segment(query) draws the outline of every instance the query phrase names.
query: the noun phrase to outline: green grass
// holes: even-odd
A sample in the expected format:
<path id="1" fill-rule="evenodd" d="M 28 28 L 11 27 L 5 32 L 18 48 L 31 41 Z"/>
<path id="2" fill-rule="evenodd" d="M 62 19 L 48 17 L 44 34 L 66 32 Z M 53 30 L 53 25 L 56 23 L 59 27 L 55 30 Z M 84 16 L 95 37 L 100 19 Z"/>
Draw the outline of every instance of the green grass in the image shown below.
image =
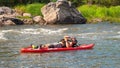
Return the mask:
<path id="1" fill-rule="evenodd" d="M 26 6 L 24 5 L 18 5 L 13 8 L 19 13 L 25 12 Z"/>
<path id="2" fill-rule="evenodd" d="M 15 18 L 24 19 L 31 19 L 31 17 L 25 16 L 18 16 Z"/>
<path id="3" fill-rule="evenodd" d="M 108 8 L 103 6 L 102 7 L 100 6 L 94 5 L 88 6 L 90 5 L 82 5 L 84 6 L 79 6 L 77 9 L 82 13 L 84 17 L 86 17 L 89 23 L 92 19 L 97 18 L 102 19 L 104 21 L 116 22 L 120 22 L 120 9 L 119 11 L 120 7 L 120 6 L 112 6 Z"/>
<path id="4" fill-rule="evenodd" d="M 120 17 L 120 6 L 112 7 L 114 6 L 110 7 L 108 10 L 110 11 L 108 12 L 109 16 L 114 17 Z"/>
<path id="5" fill-rule="evenodd" d="M 35 3 L 37 4 L 28 4 L 26 7 L 26 12 L 31 13 L 33 15 L 43 15 L 41 13 L 41 9 L 44 5 L 45 4 L 41 4 Z"/>
<path id="6" fill-rule="evenodd" d="M 41 15 L 42 17 L 41 8 L 45 5 L 42 3 L 43 4 L 39 3 L 36 3 L 32 4 L 22 5 L 18 5 L 14 7 L 19 13 L 25 12 L 30 13 L 34 16 L 37 15 Z"/>

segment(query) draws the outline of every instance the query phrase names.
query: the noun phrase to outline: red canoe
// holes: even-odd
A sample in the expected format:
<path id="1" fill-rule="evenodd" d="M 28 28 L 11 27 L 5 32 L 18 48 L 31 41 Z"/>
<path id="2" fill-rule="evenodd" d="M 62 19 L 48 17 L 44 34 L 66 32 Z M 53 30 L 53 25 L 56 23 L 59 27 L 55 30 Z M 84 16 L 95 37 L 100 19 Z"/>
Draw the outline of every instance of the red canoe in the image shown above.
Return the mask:
<path id="1" fill-rule="evenodd" d="M 67 48 L 53 48 L 41 49 L 37 48 L 39 49 L 34 49 L 31 47 L 22 48 L 21 51 L 21 53 L 37 53 L 50 52 L 62 51 L 75 50 L 85 50 L 92 49 L 94 46 L 94 44 L 83 44 L 77 47 Z"/>

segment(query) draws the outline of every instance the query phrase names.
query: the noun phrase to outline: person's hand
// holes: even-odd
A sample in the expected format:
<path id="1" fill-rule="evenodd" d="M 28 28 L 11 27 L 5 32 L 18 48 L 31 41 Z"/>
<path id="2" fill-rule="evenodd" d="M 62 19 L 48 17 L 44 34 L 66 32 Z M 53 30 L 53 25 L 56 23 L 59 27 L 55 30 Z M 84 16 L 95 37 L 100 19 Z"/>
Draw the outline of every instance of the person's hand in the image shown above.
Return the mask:
<path id="1" fill-rule="evenodd" d="M 69 39 L 65 38 L 63 39 L 66 41 Z"/>
<path id="2" fill-rule="evenodd" d="M 64 36 L 64 40 L 66 41 L 71 37 L 68 36 Z"/>

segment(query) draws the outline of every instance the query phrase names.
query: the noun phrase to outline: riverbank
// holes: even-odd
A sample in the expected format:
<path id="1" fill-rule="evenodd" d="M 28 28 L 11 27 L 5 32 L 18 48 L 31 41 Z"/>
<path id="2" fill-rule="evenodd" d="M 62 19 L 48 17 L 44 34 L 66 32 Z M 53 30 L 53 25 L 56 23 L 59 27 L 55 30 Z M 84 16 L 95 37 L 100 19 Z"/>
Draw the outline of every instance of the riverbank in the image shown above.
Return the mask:
<path id="1" fill-rule="evenodd" d="M 36 3 L 32 4 L 22 5 L 18 5 L 14 7 L 12 8 L 14 9 L 12 9 L 8 7 L 1 7 L 5 9 L 1 9 L 5 12 L 1 13 L 0 18 L 0 26 L 9 25 L 18 25 L 27 24 L 25 25 L 30 24 L 39 24 L 41 25 L 46 24 L 42 14 L 41 11 L 42 11 L 41 8 L 46 4 L 40 3 Z M 83 17 L 87 19 L 87 23 L 95 23 L 104 22 L 106 21 L 110 23 L 120 23 L 120 13 L 119 15 L 120 11 L 120 6 L 113 6 L 109 7 L 109 8 L 104 6 L 90 5 L 83 5 L 76 8 L 80 11 L 79 12 L 83 15 Z M 51 14 L 51 11 L 50 13 L 46 12 L 49 14 Z M 48 15 L 44 15 L 47 17 L 48 17 Z M 3 14 L 6 13 L 8 14 Z M 55 14 L 54 12 L 53 14 Z M 64 13 L 63 15 L 65 15 Z M 78 13 L 77 15 L 79 15 Z M 77 21 L 76 19 L 75 21 Z"/>
<path id="2" fill-rule="evenodd" d="M 96 23 L 100 22 L 107 21 L 111 23 L 116 22 L 116 23 L 120 23 L 120 9 L 119 11 L 120 7 L 120 6 L 115 6 L 107 7 L 103 6 L 91 5 L 83 5 L 76 8 L 80 11 L 78 12 L 81 12 L 84 17 L 87 18 L 87 23 Z M 42 17 L 41 10 L 38 8 L 42 8 L 45 4 L 35 3 L 33 4 L 23 5 L 19 5 L 15 7 L 14 8 L 20 12 L 26 12 L 30 13 L 34 16 L 35 15 L 41 15 Z"/>
<path id="3" fill-rule="evenodd" d="M 83 17 L 81 13 L 75 8 L 77 7 L 72 7 L 74 6 L 70 3 L 68 2 L 70 1 L 58 1 L 56 2 L 51 2 L 44 5 L 45 4 L 36 3 L 32 4 L 22 5 L 14 6 L 16 7 L 12 9 L 9 7 L 0 7 L 1 11 L 0 12 L 1 13 L 0 16 L 1 26 L 8 25 L 17 25 L 32 24 L 30 25 L 35 24 L 45 25 L 52 24 L 86 24 L 86 20 L 87 21 L 85 17 Z M 8 10 L 11 10 L 9 13 Z M 11 17 L 12 15 L 12 19 Z"/>

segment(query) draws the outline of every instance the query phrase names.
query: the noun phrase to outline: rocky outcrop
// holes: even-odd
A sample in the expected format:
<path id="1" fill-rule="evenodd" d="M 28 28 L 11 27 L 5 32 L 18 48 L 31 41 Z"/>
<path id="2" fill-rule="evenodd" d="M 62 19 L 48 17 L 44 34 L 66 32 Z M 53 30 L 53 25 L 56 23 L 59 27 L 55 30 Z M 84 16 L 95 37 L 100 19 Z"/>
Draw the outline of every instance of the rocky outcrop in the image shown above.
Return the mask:
<path id="1" fill-rule="evenodd" d="M 0 22 L 1 26 L 6 25 L 23 25 L 25 23 L 21 20 L 16 18 L 9 17 L 6 17 L 2 16 L 4 17 L 0 17 Z"/>
<path id="2" fill-rule="evenodd" d="M 32 17 L 31 20 L 29 21 L 25 21 L 29 19 L 24 20 L 17 17 L 22 17 L 22 15 L 21 15 L 14 10 L 8 7 L 0 7 L 0 26 L 9 25 L 20 25 L 27 24 L 31 24 L 31 22 L 30 22 L 32 19 L 32 24 L 33 22 Z M 24 13 L 23 16 L 28 16 L 28 17 L 32 15 L 28 13 Z"/>
<path id="3" fill-rule="evenodd" d="M 15 17 L 20 15 L 18 14 L 12 9 L 8 7 L 0 7 L 0 26 L 9 25 L 20 25 L 25 24 L 20 20 L 18 19 Z"/>
<path id="4" fill-rule="evenodd" d="M 23 13 L 21 14 L 14 10 L 8 7 L 0 7 L 0 26 L 11 25 L 26 25 L 37 24 L 44 25 L 45 24 L 45 20 L 40 16 L 36 16 L 34 17 L 29 13 Z"/>
<path id="5" fill-rule="evenodd" d="M 71 5 L 71 2 L 70 2 L 66 0 L 59 0 L 56 2 L 51 2 L 44 6 L 41 10 L 42 13 L 44 17 L 44 21 L 45 20 L 47 24 L 82 24 L 86 23 L 86 20 L 82 15 L 76 8 Z"/>

